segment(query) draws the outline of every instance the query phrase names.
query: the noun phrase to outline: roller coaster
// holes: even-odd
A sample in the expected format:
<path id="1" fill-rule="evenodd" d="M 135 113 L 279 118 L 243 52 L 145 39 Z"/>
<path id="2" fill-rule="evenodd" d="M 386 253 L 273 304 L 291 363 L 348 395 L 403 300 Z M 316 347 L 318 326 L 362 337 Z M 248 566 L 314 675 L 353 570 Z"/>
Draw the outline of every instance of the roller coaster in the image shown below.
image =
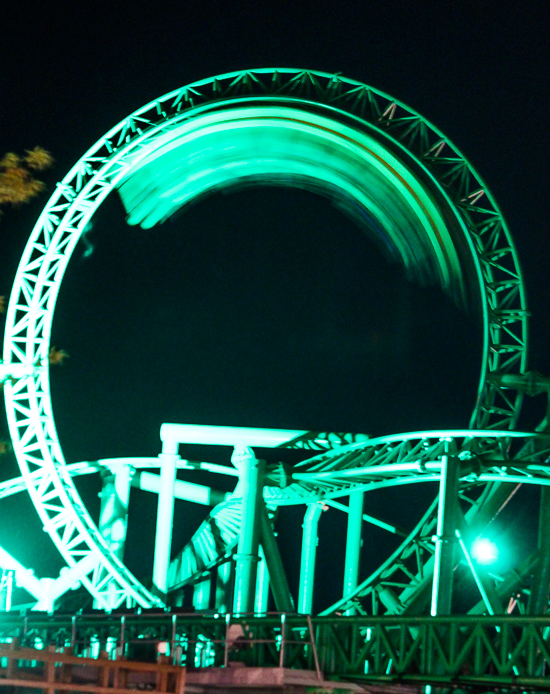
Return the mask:
<path id="1" fill-rule="evenodd" d="M 0 483 L 0 497 L 28 493 L 45 531 L 67 565 L 57 577 L 40 577 L 1 548 L 3 607 L 16 611 L 11 596 L 14 583 L 25 590 L 34 610 L 54 613 L 66 592 L 81 584 L 93 598 L 94 606 L 108 614 L 123 610 L 176 610 L 190 590 L 194 609 L 217 625 L 249 615 L 268 624 L 270 607 L 301 622 L 295 630 L 305 642 L 313 621 L 327 619 L 349 627 L 362 642 L 362 675 L 373 643 L 364 636 L 385 619 L 436 625 L 451 615 L 453 591 L 462 590 L 454 574 L 461 563 L 476 591 L 460 620 L 504 619 L 512 609 L 541 619 L 546 611 L 550 582 L 550 496 L 549 440 L 545 420 L 535 432 L 516 430 L 523 397 L 548 392 L 550 380 L 527 370 L 528 314 L 521 271 L 511 234 L 494 199 L 479 175 L 454 145 L 425 118 L 381 91 L 338 75 L 291 69 L 259 69 L 222 75 L 185 86 L 143 106 L 110 130 L 77 161 L 46 204 L 26 245 L 8 303 L 1 370 L 10 438 L 22 476 Z M 118 191 L 130 224 L 152 229 L 194 199 L 243 183 L 304 186 L 344 202 L 374 242 L 383 243 L 411 276 L 431 278 L 462 305 L 473 296 L 482 309 L 483 339 L 480 379 L 468 429 L 414 432 L 371 438 L 365 434 L 169 423 L 161 425 L 159 456 L 77 461 L 65 460 L 51 404 L 48 357 L 55 305 L 68 262 L 93 215 L 111 191 Z M 473 562 L 470 547 L 519 484 L 541 486 L 539 550 L 504 574 L 493 573 Z M 306 622 L 313 609 L 319 518 L 328 505 L 348 515 L 342 596 Z M 124 564 L 124 551 L 132 486 L 159 495 L 152 583 L 144 584 Z M 429 481 L 439 492 L 415 526 L 404 531 L 364 512 L 364 494 L 391 487 L 404 488 Z M 277 509 L 294 504 L 304 508 L 298 595 L 292 595 L 276 532 Z M 368 576 L 359 575 L 362 538 L 372 524 L 402 539 L 396 549 Z M 174 500 L 211 509 L 183 548 L 172 547 Z M 102 486 L 100 518 L 94 520 L 77 493 L 75 477 L 100 473 Z M 231 465 L 184 459 L 179 452 L 182 445 L 233 446 Z M 177 479 L 178 470 L 201 470 L 235 480 L 232 492 Z M 264 462 L 254 449 L 278 449 L 281 462 Z M 293 466 L 284 455 L 287 449 L 300 449 L 304 459 Z M 409 624 L 407 634 L 419 637 Z"/>

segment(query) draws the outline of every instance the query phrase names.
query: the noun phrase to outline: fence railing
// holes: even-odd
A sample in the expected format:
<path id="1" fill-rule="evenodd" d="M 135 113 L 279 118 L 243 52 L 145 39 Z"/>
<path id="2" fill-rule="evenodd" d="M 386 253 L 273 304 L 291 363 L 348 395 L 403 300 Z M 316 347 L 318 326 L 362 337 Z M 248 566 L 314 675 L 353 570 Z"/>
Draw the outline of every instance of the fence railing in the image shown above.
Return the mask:
<path id="1" fill-rule="evenodd" d="M 373 682 L 392 682 L 438 684 L 490 685 L 503 688 L 526 687 L 550 690 L 550 617 L 482 616 L 424 617 L 384 616 L 310 617 L 303 615 L 236 616 L 232 615 L 155 613 L 145 612 L 140 614 L 110 615 L 42 615 L 30 613 L 22 618 L 8 614 L 0 615 L 0 639 L 5 642 L 17 637 L 26 646 L 46 645 L 69 646 L 78 654 L 92 658 L 106 652 L 113 659 L 120 655 L 137 660 L 155 661 L 158 653 L 169 655 L 171 663 L 189 668 L 226 667 L 237 661 L 247 666 L 292 668 L 316 671 L 319 678 Z"/>
<path id="2" fill-rule="evenodd" d="M 71 652 L 57 652 L 53 646 L 39 651 L 33 648 L 21 648 L 16 640 L 8 644 L 0 645 L 0 658 L 3 664 L 0 669 L 1 685 L 13 690 L 22 689 L 26 692 L 30 690 L 41 690 L 45 694 L 67 693 L 84 690 L 87 694 L 135 694 L 136 689 L 143 689 L 160 694 L 184 694 L 186 669 L 163 662 L 153 664 L 123 660 L 95 659 L 74 656 Z"/>

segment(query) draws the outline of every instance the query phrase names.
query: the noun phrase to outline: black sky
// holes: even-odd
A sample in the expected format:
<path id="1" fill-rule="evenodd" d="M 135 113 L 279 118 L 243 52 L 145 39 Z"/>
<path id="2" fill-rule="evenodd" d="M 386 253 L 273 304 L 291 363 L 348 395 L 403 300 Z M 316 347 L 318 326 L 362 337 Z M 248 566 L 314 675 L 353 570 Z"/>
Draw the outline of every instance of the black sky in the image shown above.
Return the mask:
<path id="1" fill-rule="evenodd" d="M 439 290 L 409 284 L 399 266 L 389 266 L 344 215 L 326 200 L 304 191 L 262 188 L 209 198 L 152 232 L 126 226 L 120 201 L 112 195 L 96 215 L 89 237 L 95 251 L 87 258 L 78 246 L 63 284 L 54 322 L 53 343 L 69 351 L 71 360 L 52 374 L 52 397 L 61 441 L 68 461 L 159 453 L 158 429 L 162 421 L 359 431 L 375 435 L 409 430 L 466 426 L 474 400 L 481 347 L 477 319 L 460 313 Z M 510 225 L 524 269 L 532 320 L 531 367 L 548 374 L 550 347 L 548 264 L 550 256 L 547 191 L 549 177 L 548 96 L 548 20 L 544 3 L 503 2 L 203 3 L 74 3 L 71 9 L 25 3 L 1 11 L 0 72 L 0 152 L 43 146 L 54 154 L 57 167 L 47 175 L 49 192 L 88 147 L 119 120 L 154 98 L 187 83 L 236 69 L 272 66 L 300 67 L 340 73 L 385 91 L 420 112 L 446 134 L 473 163 L 493 193 Z M 0 543 L 38 571 L 53 572 L 55 553 L 43 552 L 37 561 L 35 543 L 42 539 L 30 504 L 20 498 L 4 502 Z M 0 222 L 0 294 L 8 294 L 20 255 L 46 196 L 23 209 L 6 211 Z M 145 532 L 130 530 L 131 568 L 148 573 L 154 511 L 151 499 L 135 495 Z M 391 501 L 372 500 L 372 510 L 406 526 L 405 491 Z M 184 509 L 177 514 L 176 542 L 182 543 L 192 525 Z M 92 510 L 97 509 L 94 483 L 80 486 Z M 535 424 L 539 406 L 526 415 L 525 426 Z M 2 478 L 17 473 L 6 458 Z M 377 557 L 384 540 L 373 537 Z M 296 542 L 300 523 L 290 533 Z M 422 504 L 432 491 L 419 493 Z"/>

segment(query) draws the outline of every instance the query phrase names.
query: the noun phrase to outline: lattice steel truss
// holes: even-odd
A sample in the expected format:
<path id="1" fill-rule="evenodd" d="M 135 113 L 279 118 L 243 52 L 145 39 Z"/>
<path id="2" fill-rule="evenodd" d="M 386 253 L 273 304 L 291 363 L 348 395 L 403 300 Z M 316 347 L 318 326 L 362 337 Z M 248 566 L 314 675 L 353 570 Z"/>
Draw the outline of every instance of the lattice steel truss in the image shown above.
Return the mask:
<path id="1" fill-rule="evenodd" d="M 56 300 L 67 264 L 82 232 L 105 197 L 131 174 L 132 170 L 158 140 L 178 126 L 204 114 L 257 103 L 266 108 L 278 105 L 321 114 L 337 123 L 343 119 L 359 130 L 363 129 L 419 168 L 429 183 L 452 207 L 463 229 L 479 279 L 484 321 L 484 343 L 480 383 L 470 427 L 494 431 L 512 428 L 517 420 L 522 394 L 502 387 L 501 375 L 522 373 L 526 367 L 527 313 L 519 263 L 506 224 L 490 193 L 471 165 L 439 131 L 414 111 L 376 89 L 337 75 L 288 69 L 264 69 L 231 73 L 191 84 L 153 101 L 124 119 L 87 151 L 58 186 L 34 228 L 19 265 L 7 313 L 2 373 L 7 378 L 4 389 L 11 437 L 23 479 L 44 526 L 70 568 L 75 570 L 98 604 L 110 609 L 130 598 L 143 607 L 161 604 L 161 600 L 141 585 L 109 547 L 81 501 L 64 458 L 55 428 L 50 396 L 48 361 L 51 328 Z M 297 469 L 291 487 L 265 496 L 269 503 L 293 503 L 340 495 L 351 488 L 375 488 L 396 477 L 389 469 L 411 461 L 408 473 L 400 476 L 401 483 L 437 475 L 438 445 L 433 436 L 422 439 L 413 437 L 399 442 L 392 440 L 322 455 L 313 466 Z M 472 458 L 483 460 L 484 451 L 501 444 L 503 433 L 488 431 L 472 437 Z M 501 474 L 492 466 L 477 478 L 481 483 L 497 479 Z M 533 471 L 520 465 L 512 474 L 525 479 Z M 470 433 L 457 435 L 467 440 Z"/>
<path id="2" fill-rule="evenodd" d="M 47 619 L 42 615 L 1 615 L 0 620 L 0 639 L 5 642 L 16 638 L 25 646 L 55 645 L 57 649 L 69 648 L 77 654 L 92 657 L 101 651 L 117 650 L 131 659 L 141 656 L 145 647 L 153 654 L 160 643 L 169 647 L 174 664 L 187 666 L 188 684 L 201 684 L 201 674 L 212 681 L 214 674 L 201 668 L 220 667 L 238 661 L 254 668 L 293 668 L 316 672 L 318 681 L 308 683 L 313 687 L 324 690 L 328 681 L 339 681 L 341 689 L 351 682 L 366 685 L 431 685 L 444 688 L 474 687 L 489 691 L 548 691 L 546 670 L 550 664 L 550 620 L 545 616 L 510 616 L 488 617 L 482 620 L 475 616 L 432 617 L 313 617 L 297 615 L 236 618 L 232 616 L 161 614 L 150 615 L 56 615 Z M 231 628 L 241 630 L 243 649 L 234 648 Z M 5 645 L 4 655 L 13 654 Z"/>

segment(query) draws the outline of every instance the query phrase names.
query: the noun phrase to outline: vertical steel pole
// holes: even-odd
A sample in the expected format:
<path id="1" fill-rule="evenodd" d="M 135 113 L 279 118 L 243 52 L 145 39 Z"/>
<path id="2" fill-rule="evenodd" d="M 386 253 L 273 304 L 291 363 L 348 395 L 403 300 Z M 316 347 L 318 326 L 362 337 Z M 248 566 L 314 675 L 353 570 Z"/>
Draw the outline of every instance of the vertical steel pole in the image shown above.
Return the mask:
<path id="1" fill-rule="evenodd" d="M 227 561 L 217 567 L 216 582 L 215 605 L 217 612 L 226 613 L 231 610 L 232 595 L 233 565 L 232 561 Z"/>
<path id="2" fill-rule="evenodd" d="M 101 505 L 100 510 L 99 529 L 103 537 L 108 543 L 111 550 L 119 559 L 123 559 L 124 547 L 126 537 L 129 500 L 131 481 L 131 468 L 127 465 L 121 465 L 112 470 L 104 470 L 102 477 Z"/>
<path id="3" fill-rule="evenodd" d="M 171 549 L 174 502 L 174 489 L 176 477 L 176 463 L 179 458 L 178 453 L 178 442 L 170 440 L 163 441 L 163 448 L 160 457 L 161 464 L 160 485 L 158 500 L 156 533 L 153 572 L 153 582 L 156 587 L 164 596 L 167 592 L 167 580 Z"/>
<path id="4" fill-rule="evenodd" d="M 358 586 L 359 565 L 360 557 L 364 494 L 363 492 L 355 492 L 354 494 L 350 494 L 349 501 L 346 548 L 343 589 L 343 598 L 348 595 Z M 345 611 L 345 615 L 350 615 L 355 613 L 355 608 L 351 608 Z"/>
<path id="5" fill-rule="evenodd" d="M 171 661 L 173 665 L 179 665 L 179 662 L 177 662 L 176 653 L 177 624 L 177 615 L 173 613 L 172 618 L 172 630 L 170 646 L 170 653 Z"/>
<path id="6" fill-rule="evenodd" d="M 102 471 L 102 489 L 100 493 L 101 502 L 99 522 L 98 526 L 101 534 L 108 544 L 112 552 L 121 560 L 123 559 L 127 530 L 129 498 L 131 485 L 132 471 L 129 465 L 118 465 L 112 469 Z M 112 608 L 117 604 L 118 597 L 115 583 L 111 580 L 107 587 L 107 602 Z M 94 602 L 95 608 L 100 606 Z"/>
<path id="7" fill-rule="evenodd" d="M 121 618 L 120 631 L 118 648 L 116 654 L 117 658 L 121 658 L 124 657 L 125 647 L 125 618 L 124 614 Z"/>
<path id="8" fill-rule="evenodd" d="M 458 489 L 460 462 L 457 456 L 450 456 L 448 442 L 446 442 L 445 453 L 442 457 L 439 498 L 438 507 L 437 534 L 434 539 L 436 544 L 434 569 L 432 589 L 431 616 L 451 614 L 453 574 L 453 557 L 456 540 L 455 531 L 457 527 L 459 506 L 458 501 Z"/>
<path id="9" fill-rule="evenodd" d="M 277 541 L 265 505 L 262 499 L 260 513 L 260 519 L 261 541 L 264 553 L 276 609 L 279 612 L 295 612 L 294 602 L 290 590 L 280 553 Z"/>
<path id="10" fill-rule="evenodd" d="M 313 626 L 311 616 L 307 615 L 308 628 L 309 632 L 311 645 L 314 658 L 315 667 L 318 681 L 322 681 L 323 679 L 322 672 L 321 672 L 318 654 Z"/>
<path id="11" fill-rule="evenodd" d="M 259 546 L 259 561 L 257 567 L 257 574 L 254 613 L 258 614 L 263 614 L 267 612 L 269 593 L 269 574 L 264 551 L 262 545 Z"/>
<path id="12" fill-rule="evenodd" d="M 228 659 L 229 651 L 229 646 L 230 638 L 229 640 L 231 621 L 231 614 L 228 612 L 225 617 L 225 632 L 224 655 L 224 663 L 223 667 L 226 668 L 228 667 L 229 657 Z"/>
<path id="13" fill-rule="evenodd" d="M 208 610 L 210 603 L 211 576 L 209 575 L 194 585 L 193 596 L 193 605 L 196 611 L 201 611 Z"/>
<path id="14" fill-rule="evenodd" d="M 282 668 L 284 667 L 285 659 L 285 654 L 286 632 L 286 616 L 284 612 L 280 617 L 281 621 L 281 638 L 279 658 L 279 667 Z"/>
<path id="15" fill-rule="evenodd" d="M 301 560 L 300 579 L 298 606 L 298 611 L 303 614 L 311 614 L 313 602 L 314 580 L 317 547 L 318 537 L 318 524 L 320 516 L 323 510 L 323 506 L 319 503 L 312 503 L 308 505 L 304 518 Z"/>
<path id="16" fill-rule="evenodd" d="M 235 586 L 233 612 L 237 614 L 253 613 L 255 599 L 254 595 L 258 557 L 259 535 L 259 510 L 262 499 L 264 462 L 257 459 L 251 449 L 247 447 L 236 447 L 231 461 L 239 471 L 240 482 L 242 491 L 242 515 L 237 554 L 235 556 L 236 563 L 235 572 Z"/>

